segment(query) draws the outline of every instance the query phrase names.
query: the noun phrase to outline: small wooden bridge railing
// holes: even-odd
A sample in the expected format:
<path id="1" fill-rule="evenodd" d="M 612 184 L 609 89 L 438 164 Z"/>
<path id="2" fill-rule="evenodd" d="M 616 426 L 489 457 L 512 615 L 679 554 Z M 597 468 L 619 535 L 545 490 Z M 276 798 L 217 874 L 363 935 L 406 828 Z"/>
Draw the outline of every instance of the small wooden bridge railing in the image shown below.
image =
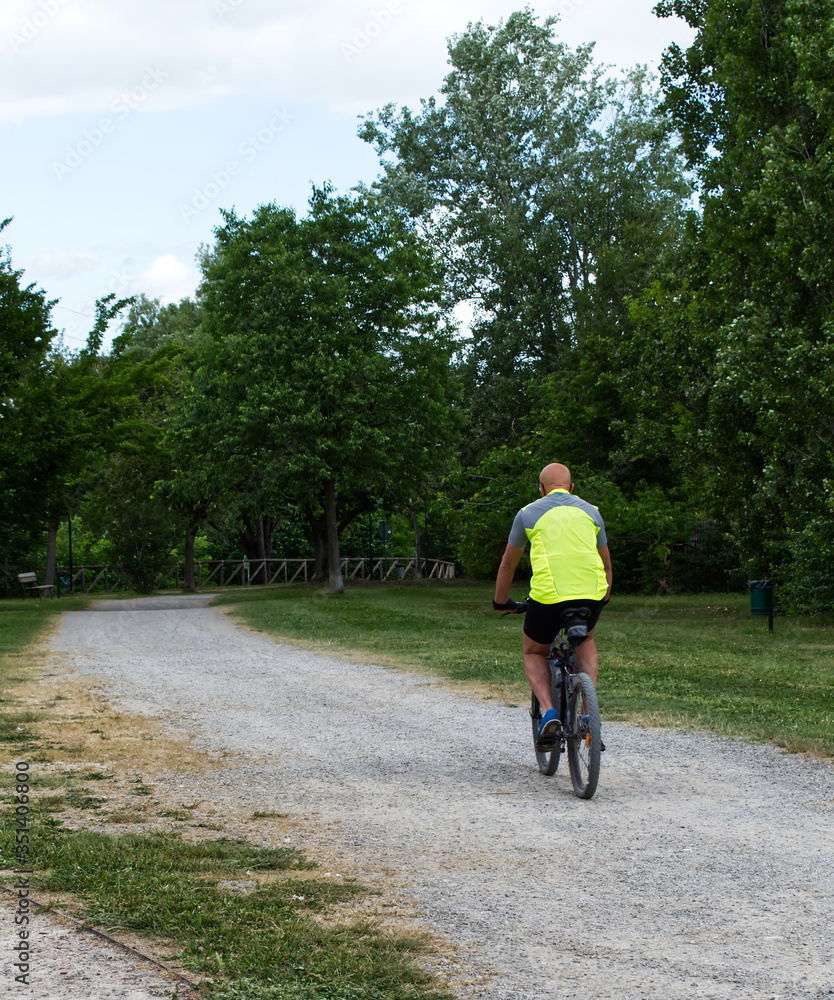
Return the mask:
<path id="1" fill-rule="evenodd" d="M 315 561 L 310 559 L 285 559 L 273 558 L 261 560 L 197 560 L 194 565 L 195 583 L 199 586 L 259 585 L 280 582 L 289 583 L 307 581 L 314 575 Z M 414 557 L 380 557 L 373 560 L 361 557 L 341 559 L 342 572 L 345 579 L 370 579 L 385 580 L 409 578 L 414 576 L 416 561 Z M 422 558 L 421 563 L 422 577 L 432 579 L 455 579 L 455 562 Z M 171 582 L 178 588 L 183 578 L 184 564 L 179 562 L 164 573 L 156 585 L 160 588 Z"/>
<path id="2" fill-rule="evenodd" d="M 273 558 L 262 560 L 196 560 L 194 566 L 195 582 L 200 586 L 260 585 L 278 582 L 288 583 L 307 582 L 314 574 L 315 562 L 311 559 L 285 559 Z M 395 580 L 414 577 L 416 562 L 414 557 L 393 557 L 363 558 L 342 558 L 342 572 L 345 579 Z M 72 590 L 89 593 L 98 588 L 108 592 L 128 587 L 127 578 L 123 572 L 106 565 L 84 565 L 72 569 Z M 422 578 L 450 580 L 455 579 L 455 563 L 448 560 L 421 559 Z M 156 588 L 160 589 L 167 585 L 179 588 L 184 580 L 184 562 L 178 562 L 165 570 L 156 583 Z M 57 572 L 65 577 L 69 576 L 68 568 L 58 567 Z"/>

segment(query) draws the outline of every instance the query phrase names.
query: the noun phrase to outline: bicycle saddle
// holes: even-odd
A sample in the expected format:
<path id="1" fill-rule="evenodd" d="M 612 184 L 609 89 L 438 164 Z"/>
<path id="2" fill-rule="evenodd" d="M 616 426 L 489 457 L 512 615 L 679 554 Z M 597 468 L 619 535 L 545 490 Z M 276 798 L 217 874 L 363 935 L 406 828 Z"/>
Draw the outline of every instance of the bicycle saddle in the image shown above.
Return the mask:
<path id="1" fill-rule="evenodd" d="M 590 617 L 591 611 L 587 608 L 578 607 L 565 610 L 562 615 L 562 627 L 569 642 L 575 646 L 580 644 L 587 639 L 588 635 L 587 619 Z"/>

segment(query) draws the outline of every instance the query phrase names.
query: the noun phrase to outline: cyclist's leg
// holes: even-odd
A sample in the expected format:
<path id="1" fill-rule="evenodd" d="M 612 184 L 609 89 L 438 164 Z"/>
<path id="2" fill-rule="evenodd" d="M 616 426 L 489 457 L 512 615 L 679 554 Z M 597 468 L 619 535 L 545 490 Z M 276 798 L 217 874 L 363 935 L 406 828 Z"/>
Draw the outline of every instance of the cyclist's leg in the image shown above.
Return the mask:
<path id="1" fill-rule="evenodd" d="M 580 669 L 590 677 L 596 687 L 599 663 L 598 651 L 593 636 L 593 632 L 589 632 L 587 639 L 576 648 L 576 654 Z"/>
<path id="2" fill-rule="evenodd" d="M 524 670 L 531 687 L 539 702 L 543 713 L 554 708 L 551 691 L 551 680 L 550 669 L 547 662 L 547 654 L 549 650 L 549 644 L 537 643 L 527 635 L 523 634 L 523 654 Z"/>

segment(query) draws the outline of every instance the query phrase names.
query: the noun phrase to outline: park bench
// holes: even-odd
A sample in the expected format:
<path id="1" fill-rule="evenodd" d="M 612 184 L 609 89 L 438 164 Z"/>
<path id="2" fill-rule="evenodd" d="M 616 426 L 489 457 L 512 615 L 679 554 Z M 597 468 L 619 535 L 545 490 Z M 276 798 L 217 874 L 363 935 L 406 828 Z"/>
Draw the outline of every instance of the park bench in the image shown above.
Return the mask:
<path id="1" fill-rule="evenodd" d="M 37 576 L 35 572 L 18 573 L 18 580 L 23 590 L 23 596 L 26 597 L 27 591 L 36 596 L 40 596 L 42 592 L 47 592 L 43 595 L 53 598 L 53 585 L 37 585 Z"/>

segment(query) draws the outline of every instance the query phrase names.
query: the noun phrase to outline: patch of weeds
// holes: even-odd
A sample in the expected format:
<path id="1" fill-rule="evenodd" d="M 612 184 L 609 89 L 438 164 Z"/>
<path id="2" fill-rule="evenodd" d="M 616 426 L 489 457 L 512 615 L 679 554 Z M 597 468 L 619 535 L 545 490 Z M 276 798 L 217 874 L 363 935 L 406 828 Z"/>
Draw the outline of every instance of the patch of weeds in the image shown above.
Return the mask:
<path id="1" fill-rule="evenodd" d="M 152 794 L 152 789 L 143 783 L 143 779 L 141 775 L 135 775 L 131 782 L 135 787 L 131 790 L 131 794 L 136 795 L 148 795 Z"/>
<path id="2" fill-rule="evenodd" d="M 63 810 L 69 803 L 67 802 L 66 795 L 62 794 L 46 796 L 38 802 L 38 807 L 48 812 L 57 812 Z"/>
<path id="3" fill-rule="evenodd" d="M 94 771 L 80 776 L 81 780 L 94 781 L 111 780 L 115 775 Z"/>
<path id="4" fill-rule="evenodd" d="M 106 801 L 106 799 L 86 794 L 84 790 L 76 788 L 71 788 L 66 791 L 63 797 L 67 805 L 74 808 L 95 810 L 100 808 Z"/>
<path id="5" fill-rule="evenodd" d="M 290 814 L 276 811 L 255 811 L 252 815 L 252 819 L 273 818 L 288 818 Z"/>
<path id="6" fill-rule="evenodd" d="M 179 821 L 185 821 L 191 818 L 191 813 L 182 810 L 174 809 L 167 809 L 159 811 L 157 815 L 164 818 L 170 818 Z"/>
<path id="7" fill-rule="evenodd" d="M 426 946 L 421 938 L 387 932 L 374 922 L 366 920 L 332 926 L 315 917 L 334 905 L 367 894 L 361 886 L 317 878 L 293 879 L 292 873 L 317 867 L 294 848 L 260 848 L 225 838 L 191 845 L 172 832 L 112 837 L 99 832 L 78 831 L 41 821 L 35 830 L 37 887 L 43 891 L 67 894 L 80 901 L 85 921 L 117 931 L 126 930 L 163 937 L 178 953 L 185 967 L 211 977 L 207 996 L 217 1000 L 452 1000 L 434 988 L 432 978 L 414 962 Z M 255 871 L 261 872 L 258 887 L 245 894 L 224 883 Z M 0 849 L 5 854 L 14 850 L 9 830 L 1 832 Z"/>
<path id="8" fill-rule="evenodd" d="M 57 773 L 45 773 L 37 769 L 31 776 L 30 782 L 34 792 L 62 788 L 72 781 L 76 780 L 76 776 L 74 772 L 68 771 Z"/>
<path id="9" fill-rule="evenodd" d="M 134 812 L 116 812 L 105 816 L 106 821 L 118 824 L 126 824 L 141 823 L 145 821 L 146 817 L 144 813 Z"/>
<path id="10" fill-rule="evenodd" d="M 208 830 L 213 831 L 220 831 L 224 828 L 221 825 L 213 823 L 201 822 L 196 823 L 192 824 L 195 828 Z"/>

